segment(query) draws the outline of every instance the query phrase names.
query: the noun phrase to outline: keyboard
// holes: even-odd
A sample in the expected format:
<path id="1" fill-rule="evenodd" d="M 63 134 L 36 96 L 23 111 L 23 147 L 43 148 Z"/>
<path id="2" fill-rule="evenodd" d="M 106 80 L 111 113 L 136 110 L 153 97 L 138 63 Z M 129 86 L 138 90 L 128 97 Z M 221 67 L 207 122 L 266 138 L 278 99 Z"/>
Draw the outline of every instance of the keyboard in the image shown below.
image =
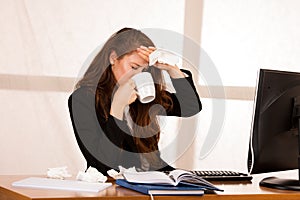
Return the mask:
<path id="1" fill-rule="evenodd" d="M 191 172 L 199 176 L 208 181 L 249 181 L 253 178 L 252 177 L 251 175 L 233 171 L 229 171 L 215 170 L 209 171 L 195 170 Z"/>

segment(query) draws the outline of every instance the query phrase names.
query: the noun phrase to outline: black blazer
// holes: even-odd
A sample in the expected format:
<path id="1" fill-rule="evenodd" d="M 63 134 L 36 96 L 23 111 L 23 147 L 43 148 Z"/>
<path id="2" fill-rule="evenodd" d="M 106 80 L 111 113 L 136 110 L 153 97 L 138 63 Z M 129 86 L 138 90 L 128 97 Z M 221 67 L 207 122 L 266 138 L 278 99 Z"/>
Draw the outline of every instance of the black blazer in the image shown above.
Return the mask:
<path id="1" fill-rule="evenodd" d="M 140 167 L 140 160 L 134 140 L 133 136 L 129 135 L 130 132 L 126 121 L 119 120 L 116 118 L 110 115 L 107 120 L 96 114 L 95 105 L 95 97 L 93 92 L 87 87 L 81 87 L 74 91 L 70 96 L 68 100 L 68 105 L 73 128 L 77 142 L 87 162 L 87 167 L 91 166 L 96 168 L 105 175 L 107 175 L 107 171 L 113 168 L 117 170 L 119 165 L 128 168 L 133 166 Z M 176 92 L 177 93 L 168 93 L 171 97 L 173 101 L 173 109 L 165 113 L 169 116 L 189 117 L 201 111 L 202 107 L 199 96 L 195 88 L 192 78 L 192 74 L 186 70 L 181 70 L 189 76 L 185 78 L 175 79 L 171 79 Z M 173 168 L 165 163 L 164 167 L 160 170 L 172 170 Z"/>

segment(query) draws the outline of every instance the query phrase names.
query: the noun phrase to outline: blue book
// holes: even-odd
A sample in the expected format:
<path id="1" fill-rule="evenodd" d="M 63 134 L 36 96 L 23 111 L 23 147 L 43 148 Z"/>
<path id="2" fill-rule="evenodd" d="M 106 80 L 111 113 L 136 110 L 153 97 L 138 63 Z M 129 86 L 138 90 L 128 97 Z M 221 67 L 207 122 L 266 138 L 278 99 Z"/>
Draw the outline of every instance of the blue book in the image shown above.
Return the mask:
<path id="1" fill-rule="evenodd" d="M 140 192 L 144 194 L 156 196 L 154 195 L 162 195 L 160 196 L 167 195 L 194 195 L 201 196 L 204 194 L 204 190 L 202 188 L 198 187 L 179 184 L 176 186 L 165 185 L 151 184 L 131 183 L 127 181 L 124 179 L 116 179 L 116 184 L 123 187 Z"/>

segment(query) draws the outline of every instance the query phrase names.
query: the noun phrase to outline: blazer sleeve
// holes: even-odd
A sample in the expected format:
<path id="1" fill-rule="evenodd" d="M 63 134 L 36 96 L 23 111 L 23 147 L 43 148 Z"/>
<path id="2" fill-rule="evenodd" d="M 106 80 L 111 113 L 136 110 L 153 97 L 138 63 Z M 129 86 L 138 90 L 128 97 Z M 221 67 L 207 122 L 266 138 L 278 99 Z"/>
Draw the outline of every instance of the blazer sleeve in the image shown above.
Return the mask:
<path id="1" fill-rule="evenodd" d="M 198 113 L 202 110 L 202 106 L 199 95 L 198 94 L 194 84 L 191 72 L 187 70 L 181 69 L 181 70 L 189 76 L 185 77 L 186 78 L 172 79 L 171 77 L 172 83 L 176 91 L 176 93 L 170 93 L 170 95 L 173 101 L 173 109 L 167 111 L 167 115 L 172 116 L 190 117 Z"/>
<path id="2" fill-rule="evenodd" d="M 124 148 L 122 148 L 125 144 L 125 150 L 135 151 L 133 139 L 129 134 L 127 125 L 125 121 L 121 121 L 110 115 L 108 120 L 98 119 L 95 108 L 95 98 L 93 94 L 86 89 L 78 88 L 69 98 L 68 105 L 71 119 L 76 139 L 79 146 L 87 162 L 88 166 L 96 167 L 98 170 L 104 174 L 111 168 L 118 169 L 119 164 L 125 167 L 131 167 L 135 165 L 136 158 L 129 158 L 122 155 Z M 135 154 L 127 154 L 131 156 Z"/>

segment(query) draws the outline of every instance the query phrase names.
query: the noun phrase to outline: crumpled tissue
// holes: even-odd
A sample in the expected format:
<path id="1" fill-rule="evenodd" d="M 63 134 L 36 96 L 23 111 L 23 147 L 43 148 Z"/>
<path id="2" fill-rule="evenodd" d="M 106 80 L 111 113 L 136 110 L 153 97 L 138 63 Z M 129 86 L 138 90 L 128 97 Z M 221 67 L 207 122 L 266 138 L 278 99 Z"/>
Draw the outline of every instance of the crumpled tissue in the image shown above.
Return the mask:
<path id="1" fill-rule="evenodd" d="M 76 179 L 81 181 L 88 182 L 96 182 L 94 183 L 98 182 L 103 183 L 107 181 L 107 177 L 105 176 L 95 168 L 91 167 L 89 167 L 86 172 L 80 171 L 78 173 Z"/>
<path id="2" fill-rule="evenodd" d="M 158 48 L 149 55 L 149 66 L 153 65 L 157 62 L 164 64 L 174 65 L 178 64 L 179 60 L 179 57 L 174 53 L 170 51 L 164 49 Z"/>
<path id="3" fill-rule="evenodd" d="M 48 168 L 47 172 L 47 176 L 48 178 L 59 179 L 64 179 L 72 176 L 72 175 L 68 173 L 67 168 L 65 165 L 64 167 Z"/>
<path id="4" fill-rule="evenodd" d="M 137 172 L 136 168 L 134 167 L 128 168 L 128 169 L 121 166 L 119 166 L 119 172 L 115 171 L 117 170 L 112 169 L 107 171 L 107 174 L 114 179 L 121 179 L 125 178 L 123 176 L 124 172 Z"/>

